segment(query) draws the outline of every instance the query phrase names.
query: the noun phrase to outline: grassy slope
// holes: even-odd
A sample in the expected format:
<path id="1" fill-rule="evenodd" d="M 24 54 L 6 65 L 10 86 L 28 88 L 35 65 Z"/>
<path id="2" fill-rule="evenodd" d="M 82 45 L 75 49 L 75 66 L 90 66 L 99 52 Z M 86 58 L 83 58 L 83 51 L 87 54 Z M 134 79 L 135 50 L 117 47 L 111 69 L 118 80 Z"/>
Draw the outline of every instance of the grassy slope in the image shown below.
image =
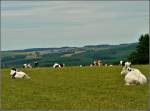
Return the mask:
<path id="1" fill-rule="evenodd" d="M 148 109 L 148 84 L 143 85 L 131 86 L 124 86 L 124 78 L 120 74 L 121 67 L 117 66 L 113 67 L 109 67 L 106 71 L 106 67 L 81 67 L 83 68 L 75 67 L 69 67 L 62 69 L 43 68 L 31 69 L 22 69 L 27 73 L 33 78 L 31 80 L 11 79 L 9 77 L 9 69 L 2 69 L 2 108 L 5 109 L 92 109 L 90 110 L 99 109 Z M 142 65 L 138 66 L 134 66 L 139 68 L 147 77 L 148 75 L 148 65 Z"/>

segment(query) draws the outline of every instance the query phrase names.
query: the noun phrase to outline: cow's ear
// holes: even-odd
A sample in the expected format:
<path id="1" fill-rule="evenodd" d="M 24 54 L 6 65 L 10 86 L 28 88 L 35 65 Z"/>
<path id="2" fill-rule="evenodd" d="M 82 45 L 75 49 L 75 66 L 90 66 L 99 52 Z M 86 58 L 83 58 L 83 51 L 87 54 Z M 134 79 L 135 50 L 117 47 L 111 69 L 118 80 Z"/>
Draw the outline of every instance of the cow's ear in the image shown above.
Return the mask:
<path id="1" fill-rule="evenodd" d="M 131 68 L 128 68 L 128 71 L 131 71 Z"/>

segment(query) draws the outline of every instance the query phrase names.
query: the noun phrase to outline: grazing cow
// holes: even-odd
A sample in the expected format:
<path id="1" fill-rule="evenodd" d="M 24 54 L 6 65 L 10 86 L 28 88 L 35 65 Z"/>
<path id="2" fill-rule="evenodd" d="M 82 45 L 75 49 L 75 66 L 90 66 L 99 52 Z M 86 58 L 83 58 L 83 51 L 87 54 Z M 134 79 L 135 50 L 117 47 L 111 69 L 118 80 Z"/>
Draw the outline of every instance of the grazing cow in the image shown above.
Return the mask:
<path id="1" fill-rule="evenodd" d="M 57 63 L 56 62 L 53 66 L 53 68 L 61 68 L 61 65 Z"/>
<path id="2" fill-rule="evenodd" d="M 12 68 L 10 73 L 10 77 L 11 75 L 12 79 L 17 78 L 23 78 L 30 79 L 30 77 L 25 73 L 21 71 L 17 71 L 16 68 Z"/>
<path id="3" fill-rule="evenodd" d="M 141 73 L 139 69 L 131 68 L 128 66 L 124 66 L 121 72 L 121 75 L 125 75 L 125 85 L 141 84 L 143 84 L 147 82 L 147 80 L 145 76 Z"/>
<path id="4" fill-rule="evenodd" d="M 66 65 L 64 64 L 60 64 L 61 67 L 64 67 Z"/>
<path id="5" fill-rule="evenodd" d="M 34 62 L 34 67 L 38 67 L 39 63 L 38 62 Z"/>

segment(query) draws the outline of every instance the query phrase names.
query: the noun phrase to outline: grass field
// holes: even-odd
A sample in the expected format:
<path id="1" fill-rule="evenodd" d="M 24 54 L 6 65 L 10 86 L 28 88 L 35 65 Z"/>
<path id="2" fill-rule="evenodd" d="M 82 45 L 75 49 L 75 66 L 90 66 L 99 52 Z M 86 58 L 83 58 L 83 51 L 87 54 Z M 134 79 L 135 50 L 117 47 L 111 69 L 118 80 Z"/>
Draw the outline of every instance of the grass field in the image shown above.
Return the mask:
<path id="1" fill-rule="evenodd" d="M 28 69 L 20 69 L 27 73 L 31 78 L 30 80 L 22 79 L 13 79 L 9 78 L 10 69 L 2 69 L 2 89 L 1 93 L 2 101 L 2 109 L 60 109 L 79 109 L 83 110 L 106 109 L 135 109 L 144 110 L 148 109 L 148 83 L 144 85 L 126 86 L 124 84 L 124 77 L 120 76 L 121 66 L 114 66 L 112 67 L 68 67 L 61 69 L 44 68 Z M 144 74 L 148 77 L 149 72 L 148 65 L 138 65 L 133 67 L 139 68 L 143 74 Z"/>

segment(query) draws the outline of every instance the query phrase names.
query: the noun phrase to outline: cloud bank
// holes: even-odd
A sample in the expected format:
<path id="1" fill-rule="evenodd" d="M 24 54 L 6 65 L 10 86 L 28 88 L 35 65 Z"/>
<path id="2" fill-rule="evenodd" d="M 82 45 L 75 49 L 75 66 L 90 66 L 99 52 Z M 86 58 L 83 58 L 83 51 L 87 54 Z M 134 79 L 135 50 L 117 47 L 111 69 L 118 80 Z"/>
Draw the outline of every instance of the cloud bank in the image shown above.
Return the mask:
<path id="1" fill-rule="evenodd" d="M 29 1 L 2 1 L 1 14 L 1 30 L 2 32 L 1 36 L 2 41 L 2 50 L 15 49 L 21 49 L 35 47 L 51 47 L 74 46 L 82 46 L 92 44 L 116 44 L 132 42 L 137 42 L 139 37 L 141 34 L 149 32 L 149 8 L 148 1 L 120 1 L 122 2 L 114 1 L 105 2 L 103 1 L 35 1 L 37 2 Z"/>

